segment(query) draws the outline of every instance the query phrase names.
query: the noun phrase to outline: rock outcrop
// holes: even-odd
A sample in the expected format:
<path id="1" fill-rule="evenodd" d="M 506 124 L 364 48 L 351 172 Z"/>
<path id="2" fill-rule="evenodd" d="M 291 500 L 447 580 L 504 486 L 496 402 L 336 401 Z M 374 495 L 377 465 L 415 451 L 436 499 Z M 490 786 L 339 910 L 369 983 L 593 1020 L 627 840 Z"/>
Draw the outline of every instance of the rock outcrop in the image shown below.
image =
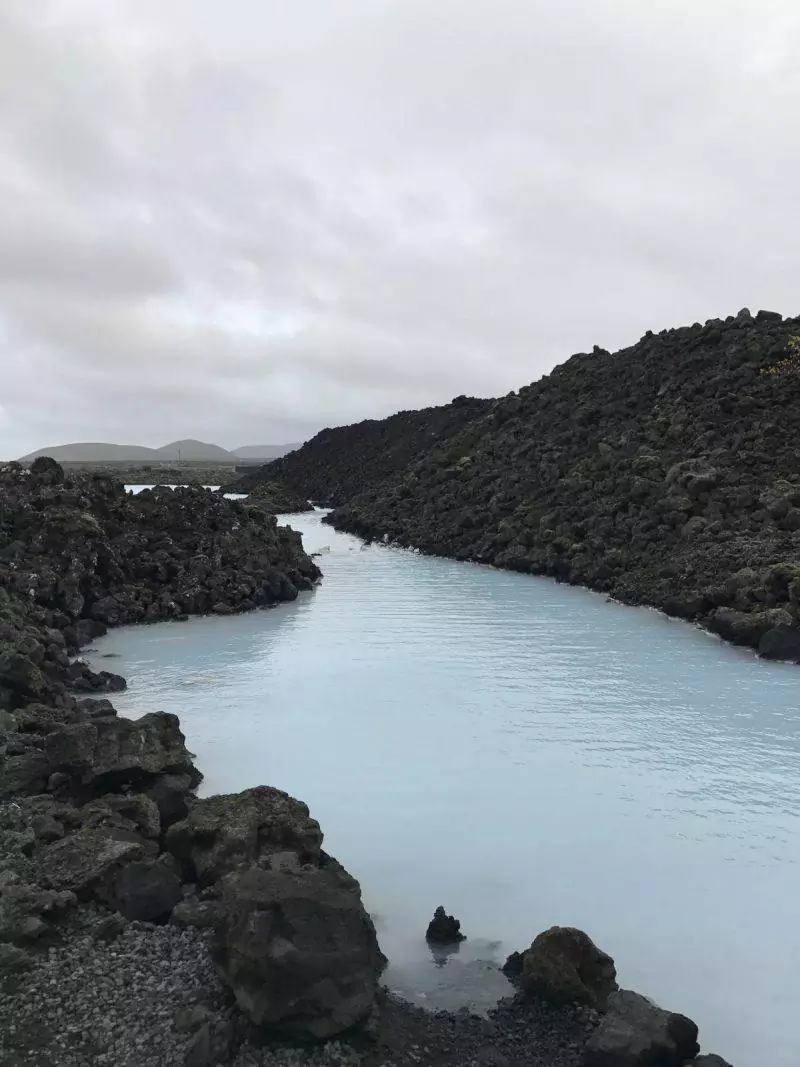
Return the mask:
<path id="1" fill-rule="evenodd" d="M 265 481 L 257 483 L 247 496 L 247 502 L 257 506 L 271 514 L 280 514 L 299 513 L 313 511 L 313 506 L 303 494 L 289 488 L 279 481 Z"/>
<path id="2" fill-rule="evenodd" d="M 426 930 L 426 940 L 430 943 L 440 945 L 452 945 L 467 939 L 461 931 L 461 925 L 459 920 L 452 916 L 447 914 L 444 907 L 440 906 L 435 909 L 434 915 Z"/>

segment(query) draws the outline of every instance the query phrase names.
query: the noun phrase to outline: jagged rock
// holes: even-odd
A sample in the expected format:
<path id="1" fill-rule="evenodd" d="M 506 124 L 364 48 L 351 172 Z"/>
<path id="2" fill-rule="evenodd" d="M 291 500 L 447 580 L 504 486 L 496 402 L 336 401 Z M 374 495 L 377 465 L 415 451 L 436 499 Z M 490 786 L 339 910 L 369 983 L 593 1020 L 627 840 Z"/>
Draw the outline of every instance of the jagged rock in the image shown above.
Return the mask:
<path id="1" fill-rule="evenodd" d="M 21 795 L 37 794 L 44 791 L 50 772 L 48 759 L 41 751 L 31 750 L 22 755 L 5 757 L 0 764 L 0 799 Z"/>
<path id="2" fill-rule="evenodd" d="M 55 892 L 41 889 L 37 886 L 22 884 L 12 884 L 0 887 L 0 942 L 10 942 L 18 944 L 29 944 L 54 932 L 54 924 L 62 915 L 76 905 L 76 896 L 70 891 Z"/>
<path id="3" fill-rule="evenodd" d="M 157 921 L 166 919 L 181 898 L 181 883 L 174 870 L 162 860 L 143 860 L 126 864 L 120 871 L 115 880 L 113 893 L 115 905 L 123 916 L 130 920 Z"/>
<path id="4" fill-rule="evenodd" d="M 195 784 L 201 779 L 185 746 L 185 739 L 180 729 L 177 716 L 157 711 L 134 721 L 116 717 L 72 724 L 60 727 L 46 736 L 45 749 L 51 771 L 68 774 L 76 787 L 90 787 L 95 794 L 133 783 L 150 780 L 161 774 L 186 774 Z"/>
<path id="5" fill-rule="evenodd" d="M 143 794 L 128 794 L 120 796 L 110 794 L 101 798 L 102 802 L 108 805 L 110 809 L 128 820 L 145 838 L 158 839 L 161 834 L 161 820 L 159 810 L 155 802 L 150 796 Z"/>
<path id="6" fill-rule="evenodd" d="M 125 865 L 146 858 L 145 842 L 122 830 L 100 826 L 82 828 L 66 837 L 49 845 L 38 854 L 39 878 L 42 884 L 57 890 L 70 890 L 82 899 L 94 897 L 111 904 L 115 898 L 115 884 L 117 876 Z"/>
<path id="7" fill-rule="evenodd" d="M 120 914 L 114 913 L 98 920 L 93 926 L 91 930 L 91 934 L 95 941 L 107 943 L 113 942 L 118 937 L 122 934 L 127 925 L 127 920 Z"/>
<path id="8" fill-rule="evenodd" d="M 216 927 L 224 916 L 224 908 L 218 901 L 208 900 L 187 900 L 176 904 L 171 913 L 170 921 L 175 925 L 182 927 L 194 927 L 208 929 Z"/>
<path id="9" fill-rule="evenodd" d="M 665 1011 L 641 995 L 625 990 L 618 990 L 608 997 L 607 1009 L 586 1045 L 583 1063 L 585 1067 L 680 1067 L 698 1053 L 697 1026 L 685 1016 Z"/>
<path id="10" fill-rule="evenodd" d="M 160 774 L 152 783 L 148 784 L 144 794 L 155 803 L 159 813 L 162 830 L 187 817 L 189 810 L 188 798 L 194 787 L 194 778 L 188 774 Z"/>
<path id="11" fill-rule="evenodd" d="M 214 796 L 197 802 L 184 820 L 171 826 L 166 835 L 166 847 L 179 859 L 189 865 L 193 879 L 204 885 L 213 883 L 238 867 L 259 864 L 265 865 L 275 853 L 287 851 L 295 852 L 302 862 L 319 862 L 322 834 L 318 823 L 311 817 L 305 804 L 274 788 L 261 786 L 238 794 Z"/>
<path id="12" fill-rule="evenodd" d="M 466 936 L 460 932 L 460 921 L 447 914 L 443 906 L 438 906 L 435 911 L 434 916 L 427 928 L 426 935 L 426 940 L 435 944 L 448 945 L 466 940 Z"/>
<path id="13" fill-rule="evenodd" d="M 64 837 L 64 827 L 62 823 L 53 816 L 49 814 L 44 814 L 34 818 L 32 822 L 32 829 L 36 839 L 47 843 L 58 840 Z"/>
<path id="14" fill-rule="evenodd" d="M 774 660 L 800 661 L 800 628 L 784 623 L 777 626 L 765 632 L 759 640 L 757 648 L 758 654 L 764 658 Z"/>
<path id="15" fill-rule="evenodd" d="M 213 953 L 221 979 L 233 990 L 238 1006 L 253 1022 L 301 1039 L 328 1039 L 364 1020 L 371 1011 L 384 962 L 371 921 L 363 907 L 358 884 L 332 860 L 323 867 L 306 867 L 299 871 L 270 871 L 254 868 L 227 877 L 224 884 L 225 918 L 216 931 Z"/>
<path id="16" fill-rule="evenodd" d="M 586 933 L 578 929 L 566 927 L 553 927 L 537 936 L 528 950 L 523 953 L 518 979 L 521 989 L 527 994 L 555 1004 L 584 1003 L 596 1008 L 602 1007 L 612 992 L 617 989 L 615 965 L 612 958 L 598 948 Z"/>

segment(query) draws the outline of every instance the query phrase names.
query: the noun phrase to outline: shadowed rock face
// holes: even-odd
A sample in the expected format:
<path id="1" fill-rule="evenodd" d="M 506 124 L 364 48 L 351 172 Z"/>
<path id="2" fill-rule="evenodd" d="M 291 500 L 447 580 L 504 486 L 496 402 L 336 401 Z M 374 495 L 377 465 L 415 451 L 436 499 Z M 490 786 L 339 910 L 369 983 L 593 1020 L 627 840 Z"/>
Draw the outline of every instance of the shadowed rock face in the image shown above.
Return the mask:
<path id="1" fill-rule="evenodd" d="M 430 437 L 421 453 L 364 488 L 348 476 L 364 454 L 364 439 L 329 431 L 316 494 L 342 504 L 329 519 L 334 526 L 366 537 L 387 539 L 429 552 L 584 584 L 632 604 L 649 604 L 704 625 L 728 640 L 757 649 L 764 657 L 800 659 L 800 319 L 782 321 L 778 315 L 741 313 L 737 316 L 643 337 L 637 345 L 613 354 L 600 350 L 575 356 L 543 379 L 495 402 L 490 410 L 470 409 L 468 421 Z M 310 444 L 283 462 L 302 479 L 315 461 Z M 399 416 L 371 428 L 370 441 L 378 440 L 380 431 L 403 434 Z"/>

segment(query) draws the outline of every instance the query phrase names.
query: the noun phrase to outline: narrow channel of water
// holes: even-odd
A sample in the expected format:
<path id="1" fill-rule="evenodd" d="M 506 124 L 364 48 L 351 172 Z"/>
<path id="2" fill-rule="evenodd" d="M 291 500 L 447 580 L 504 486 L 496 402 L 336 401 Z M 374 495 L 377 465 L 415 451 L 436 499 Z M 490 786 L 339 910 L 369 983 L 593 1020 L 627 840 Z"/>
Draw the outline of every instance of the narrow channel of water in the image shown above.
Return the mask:
<path id="1" fill-rule="evenodd" d="M 697 1019 L 705 1045 L 743 1067 L 798 1067 L 796 1009 L 800 1001 L 798 906 L 800 893 L 800 668 L 762 662 L 687 625 L 651 612 L 608 603 L 600 596 L 556 583 L 362 543 L 322 525 L 318 514 L 286 519 L 303 533 L 308 551 L 322 550 L 323 584 L 291 605 L 250 615 L 117 630 L 99 643 L 92 662 L 126 675 L 130 688 L 114 700 L 126 716 L 159 709 L 176 711 L 205 776 L 204 792 L 236 791 L 260 783 L 274 784 L 307 801 L 326 833 L 326 847 L 359 878 L 391 964 L 389 983 L 432 1004 L 475 1003 L 498 989 L 498 977 L 480 961 L 500 960 L 552 923 L 579 925 L 615 957 L 621 982 Z M 423 943 L 424 926 L 439 902 L 459 916 L 470 939 L 445 967 L 437 967 Z"/>

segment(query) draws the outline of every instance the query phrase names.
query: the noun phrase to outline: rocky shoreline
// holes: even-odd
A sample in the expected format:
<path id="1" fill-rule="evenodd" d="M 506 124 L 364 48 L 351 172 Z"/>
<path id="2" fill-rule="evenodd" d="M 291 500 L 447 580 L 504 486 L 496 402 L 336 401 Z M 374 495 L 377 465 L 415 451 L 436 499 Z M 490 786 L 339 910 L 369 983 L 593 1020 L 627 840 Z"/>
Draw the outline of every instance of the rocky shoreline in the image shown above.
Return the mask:
<path id="1" fill-rule="evenodd" d="M 545 377 L 493 402 L 458 398 L 449 405 L 324 431 L 292 454 L 245 477 L 250 489 L 265 479 L 335 508 L 328 521 L 339 529 L 370 539 L 383 539 L 430 554 L 478 562 L 588 587 L 626 604 L 651 606 L 704 627 L 727 641 L 754 649 L 763 658 L 800 662 L 800 319 L 743 309 L 737 315 L 644 335 L 634 346 L 612 353 L 600 348 L 573 356 Z"/>
<path id="2" fill-rule="evenodd" d="M 228 796 L 196 798 L 200 778 L 175 715 L 160 711 L 132 721 L 118 717 L 106 694 L 125 687 L 124 678 L 94 671 L 75 655 L 109 626 L 205 613 L 226 614 L 291 601 L 320 575 L 294 532 L 282 529 L 263 510 L 195 489 L 127 494 L 112 479 L 88 476 L 68 478 L 53 461 L 39 460 L 28 473 L 15 466 L 0 471 L 0 1042 L 0 1064 L 18 1067 L 69 1067 L 103 1063 L 120 1067 L 312 1064 L 592 1067 L 723 1065 L 717 1058 L 698 1058 L 695 1025 L 617 988 L 612 962 L 578 931 L 549 931 L 510 963 L 520 993 L 485 1019 L 466 1014 L 429 1014 L 393 997 L 379 986 L 385 961 L 355 880 L 322 849 L 322 832 L 303 803 L 266 785 Z"/>

